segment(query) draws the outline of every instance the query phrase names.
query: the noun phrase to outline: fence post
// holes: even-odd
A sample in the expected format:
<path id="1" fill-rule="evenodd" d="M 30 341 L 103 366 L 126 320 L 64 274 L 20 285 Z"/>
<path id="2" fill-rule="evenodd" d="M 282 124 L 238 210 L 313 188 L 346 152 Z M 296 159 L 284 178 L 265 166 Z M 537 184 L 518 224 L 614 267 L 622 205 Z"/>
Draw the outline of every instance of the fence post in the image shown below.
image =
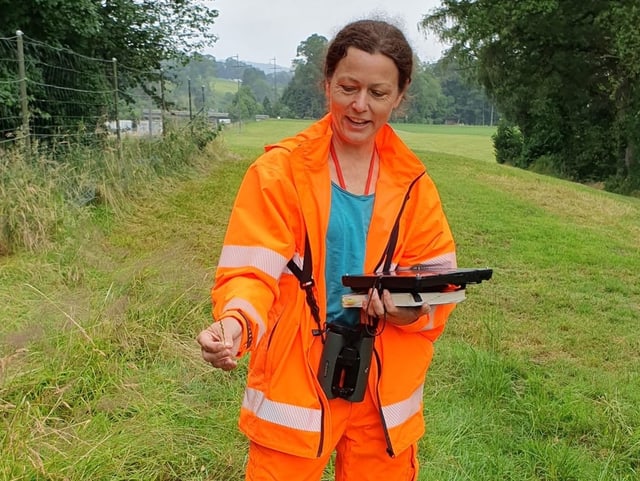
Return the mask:
<path id="1" fill-rule="evenodd" d="M 16 30 L 19 77 L 20 93 L 22 118 L 21 137 L 24 142 L 27 157 L 30 157 L 31 153 L 30 131 L 29 122 L 29 111 L 27 93 L 27 83 L 24 52 L 23 32 L 19 30 Z"/>
<path id="2" fill-rule="evenodd" d="M 202 104 L 202 110 L 205 117 L 206 119 L 206 109 L 205 90 L 205 86 L 203 85 L 201 86 Z"/>
<path id="3" fill-rule="evenodd" d="M 190 121 L 193 119 L 192 110 L 191 88 L 191 80 L 192 79 L 188 78 L 188 93 L 189 113 L 189 119 Z"/>
<path id="4" fill-rule="evenodd" d="M 122 158 L 122 153 L 121 132 L 119 118 L 119 106 L 118 108 L 119 100 L 119 88 L 118 75 L 117 60 L 114 56 L 112 59 L 113 69 L 113 81 L 114 103 L 114 110 L 116 126 L 117 148 L 118 154 L 118 158 L 121 162 Z"/>
<path id="5" fill-rule="evenodd" d="M 164 79 L 164 75 L 162 70 L 160 70 L 160 81 L 161 103 L 161 122 L 162 136 L 164 137 L 166 134 L 166 105 L 165 98 Z"/>

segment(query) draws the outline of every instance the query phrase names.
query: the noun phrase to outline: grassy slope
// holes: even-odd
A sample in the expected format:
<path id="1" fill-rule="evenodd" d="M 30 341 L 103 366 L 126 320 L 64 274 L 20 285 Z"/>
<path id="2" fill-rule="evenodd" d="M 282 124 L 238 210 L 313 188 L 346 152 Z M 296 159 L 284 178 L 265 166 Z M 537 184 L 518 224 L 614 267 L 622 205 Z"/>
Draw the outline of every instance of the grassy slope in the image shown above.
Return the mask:
<path id="1" fill-rule="evenodd" d="M 225 94 L 230 93 L 235 95 L 238 89 L 238 82 L 232 80 L 216 78 L 211 82 L 211 87 L 217 97 L 219 95 L 221 96 Z"/>
<path id="2" fill-rule="evenodd" d="M 458 307 L 439 343 L 424 395 L 428 432 L 421 442 L 421 480 L 485 479 L 550 480 L 636 480 L 640 469 L 640 399 L 638 319 L 640 315 L 640 202 L 491 163 L 490 129 L 461 131 L 460 127 L 397 126 L 400 133 L 418 152 L 438 186 L 459 248 L 459 265 L 485 265 L 495 268 L 493 281 L 469 289 L 467 300 Z M 234 373 L 213 372 L 201 363 L 193 337 L 209 319 L 208 291 L 232 199 L 246 166 L 264 144 L 297 131 L 304 123 L 269 121 L 227 130 L 224 142 L 236 154 L 227 161 L 213 163 L 209 174 L 153 191 L 130 215 L 117 219 L 99 212 L 78 238 L 70 234 L 56 249 L 38 256 L 17 256 L 0 263 L 0 304 L 8 307 L 0 316 L 0 359 L 0 479 L 33 479 L 38 475 L 54 479 L 242 479 L 245 441 L 236 431 L 235 422 L 243 385 L 244 365 Z"/>

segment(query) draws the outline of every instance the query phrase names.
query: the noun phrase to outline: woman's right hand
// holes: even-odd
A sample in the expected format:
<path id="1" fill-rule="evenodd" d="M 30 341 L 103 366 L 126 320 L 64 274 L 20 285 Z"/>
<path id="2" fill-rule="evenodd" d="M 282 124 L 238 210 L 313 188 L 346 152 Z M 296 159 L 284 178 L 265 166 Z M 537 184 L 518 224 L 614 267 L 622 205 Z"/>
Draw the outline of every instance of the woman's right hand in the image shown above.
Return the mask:
<path id="1" fill-rule="evenodd" d="M 201 331 L 196 340 L 200 344 L 203 359 L 215 367 L 226 371 L 234 369 L 237 365 L 237 361 L 236 354 L 238 353 L 242 336 L 242 327 L 238 320 L 231 317 L 226 317 L 212 324 L 207 328 Z"/>

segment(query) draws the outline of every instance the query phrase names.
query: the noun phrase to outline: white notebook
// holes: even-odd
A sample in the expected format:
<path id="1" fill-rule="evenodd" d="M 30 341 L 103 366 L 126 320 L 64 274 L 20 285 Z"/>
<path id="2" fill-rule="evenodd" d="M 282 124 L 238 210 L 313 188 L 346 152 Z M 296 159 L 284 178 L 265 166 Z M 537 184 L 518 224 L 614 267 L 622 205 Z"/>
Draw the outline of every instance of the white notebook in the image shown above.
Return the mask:
<path id="1" fill-rule="evenodd" d="M 396 306 L 401 307 L 417 307 L 426 303 L 430 305 L 449 304 L 456 304 L 463 301 L 466 297 L 465 289 L 452 290 L 454 291 L 414 293 L 406 292 L 391 292 L 392 298 Z M 367 299 L 367 294 L 362 293 L 343 294 L 342 301 L 342 308 L 361 308 L 363 300 Z"/>

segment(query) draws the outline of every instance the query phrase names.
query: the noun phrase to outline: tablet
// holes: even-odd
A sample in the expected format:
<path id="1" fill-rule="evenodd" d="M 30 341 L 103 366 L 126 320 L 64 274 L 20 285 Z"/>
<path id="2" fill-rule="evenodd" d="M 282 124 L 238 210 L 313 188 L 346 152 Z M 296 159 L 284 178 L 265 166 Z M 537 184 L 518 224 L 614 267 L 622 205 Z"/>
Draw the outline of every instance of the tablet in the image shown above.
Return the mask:
<path id="1" fill-rule="evenodd" d="M 469 268 L 439 269 L 429 270 L 421 265 L 416 267 L 388 272 L 368 274 L 348 275 L 342 276 L 342 284 L 356 292 L 363 292 L 375 287 L 379 289 L 386 289 L 392 292 L 442 292 L 450 289 L 454 286 L 458 289 L 463 289 L 469 284 L 478 284 L 492 278 L 493 270 L 489 268 Z"/>

